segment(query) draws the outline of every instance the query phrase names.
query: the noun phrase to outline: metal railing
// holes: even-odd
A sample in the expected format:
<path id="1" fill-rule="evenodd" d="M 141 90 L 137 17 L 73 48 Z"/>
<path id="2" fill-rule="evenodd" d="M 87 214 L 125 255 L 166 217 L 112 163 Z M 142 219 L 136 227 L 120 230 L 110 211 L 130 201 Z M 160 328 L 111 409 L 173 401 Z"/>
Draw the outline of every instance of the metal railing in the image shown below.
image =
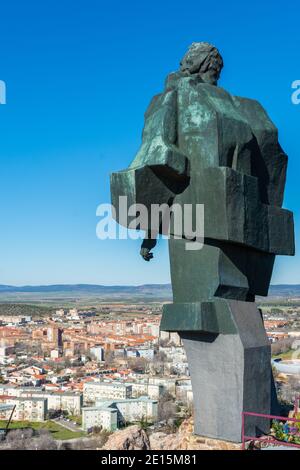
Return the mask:
<path id="1" fill-rule="evenodd" d="M 298 423 L 300 424 L 300 418 L 295 418 L 278 416 L 274 415 L 263 414 L 251 412 L 242 412 L 242 450 L 245 450 L 246 446 L 246 442 L 252 442 L 257 441 L 269 444 L 285 445 L 286 446 L 300 448 L 300 444 L 295 443 L 288 441 L 279 439 L 275 436 L 271 434 L 265 435 L 259 437 L 255 436 L 249 436 L 245 434 L 245 416 L 259 417 L 271 420 L 275 420 L 281 422 L 285 422 Z M 300 427 L 299 425 L 299 430 L 296 428 L 289 428 L 292 430 L 296 430 L 296 433 L 291 432 L 290 435 L 293 436 L 299 436 L 300 440 Z M 295 407 L 295 411 L 296 413 L 298 408 Z"/>

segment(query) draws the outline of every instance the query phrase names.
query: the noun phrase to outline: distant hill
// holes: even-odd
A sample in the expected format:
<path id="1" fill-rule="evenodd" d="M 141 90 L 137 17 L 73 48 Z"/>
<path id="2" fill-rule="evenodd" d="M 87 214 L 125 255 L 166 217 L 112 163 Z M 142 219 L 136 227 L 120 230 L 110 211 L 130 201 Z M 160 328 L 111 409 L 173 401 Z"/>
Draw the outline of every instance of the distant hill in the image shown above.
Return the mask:
<path id="1" fill-rule="evenodd" d="M 164 297 L 171 297 L 172 295 L 171 284 L 148 284 L 136 286 L 113 285 L 107 286 L 103 285 L 85 284 L 59 284 L 57 285 L 23 286 L 0 285 L 0 294 L 23 294 L 21 293 L 51 294 L 55 293 L 60 294 L 83 295 L 102 295 L 106 296 L 111 294 L 114 295 L 130 295 Z M 270 285 L 269 296 L 288 297 L 296 297 L 300 296 L 300 284 L 283 284 L 281 285 Z"/>
<path id="2" fill-rule="evenodd" d="M 75 302 L 78 305 L 96 305 L 103 301 L 110 302 L 122 301 L 126 302 L 145 301 L 168 301 L 172 299 L 172 291 L 170 285 L 158 285 L 124 286 L 109 286 L 85 284 L 79 284 L 75 285 L 60 285 L 20 286 L 0 285 L 0 303 L 28 303 L 48 306 L 50 304 L 58 306 L 73 306 Z"/>
<path id="3" fill-rule="evenodd" d="M 35 317 L 33 316 L 48 315 L 52 315 L 55 310 L 49 307 L 32 305 L 23 305 L 12 303 L 5 303 L 0 305 L 0 315 L 23 316 L 30 316 Z"/>
<path id="4" fill-rule="evenodd" d="M 299 297 L 300 295 L 300 285 L 298 284 L 292 285 L 294 284 L 282 284 L 280 285 L 271 285 L 269 291 L 269 296 L 290 297 Z"/>
<path id="5" fill-rule="evenodd" d="M 25 286 L 20 286 L 0 285 L 0 294 L 3 293 L 58 293 L 63 292 L 67 293 L 97 294 L 117 294 L 121 293 L 132 294 L 159 294 L 167 292 L 171 293 L 171 284 L 152 284 L 136 286 L 124 286 L 114 285 L 110 286 L 87 284 L 75 284 L 69 285 L 60 284 L 58 285 Z"/>

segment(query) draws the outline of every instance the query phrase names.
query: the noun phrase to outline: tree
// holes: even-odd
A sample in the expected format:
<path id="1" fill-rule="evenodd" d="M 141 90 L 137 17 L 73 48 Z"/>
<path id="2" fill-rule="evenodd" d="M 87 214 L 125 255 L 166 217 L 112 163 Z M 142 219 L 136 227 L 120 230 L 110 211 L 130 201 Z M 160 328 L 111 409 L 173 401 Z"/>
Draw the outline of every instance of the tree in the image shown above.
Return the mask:
<path id="1" fill-rule="evenodd" d="M 11 430 L 8 434 L 6 438 L 6 442 L 9 446 L 11 450 L 53 450 L 57 449 L 57 445 L 55 441 L 47 430 L 43 429 L 40 430 L 37 436 L 35 436 L 34 431 L 30 428 L 23 429 Z"/>
<path id="2" fill-rule="evenodd" d="M 109 368 L 110 366 L 111 368 L 114 363 L 115 358 L 114 356 L 114 352 L 109 350 L 105 351 L 105 367 Z"/>
<path id="3" fill-rule="evenodd" d="M 159 346 L 162 347 L 166 347 L 170 344 L 169 343 L 170 340 L 166 338 L 164 339 L 159 338 Z"/>
<path id="4" fill-rule="evenodd" d="M 30 428 L 26 429 L 22 429 L 12 430 L 7 434 L 6 441 L 10 448 L 10 449 L 15 450 L 19 450 L 26 449 L 26 441 L 27 441 L 33 438 L 33 430 Z"/>
<path id="5" fill-rule="evenodd" d="M 128 364 L 131 369 L 135 372 L 147 373 L 146 372 L 149 367 L 149 362 L 147 359 L 140 357 L 136 357 L 132 358 L 129 358 L 128 360 Z"/>
<path id="6" fill-rule="evenodd" d="M 40 430 L 39 435 L 33 439 L 29 439 L 25 444 L 26 444 L 26 449 L 31 450 L 55 450 L 57 449 L 57 445 L 55 441 L 47 430 Z"/>
<path id="7" fill-rule="evenodd" d="M 278 392 L 279 398 L 282 401 L 291 405 L 293 405 L 296 398 L 296 397 L 300 395 L 300 381 L 299 376 L 290 376 L 287 383 L 282 384 Z"/>
<path id="8" fill-rule="evenodd" d="M 107 441 L 111 433 L 110 432 L 106 430 L 102 430 L 97 436 L 96 441 L 99 448 L 103 447 Z"/>
<path id="9" fill-rule="evenodd" d="M 289 339 L 283 339 L 271 344 L 271 351 L 273 356 L 276 355 L 284 353 L 290 350 L 293 342 L 293 339 Z"/>
<path id="10" fill-rule="evenodd" d="M 61 414 L 61 410 L 53 409 L 49 409 L 48 412 L 48 419 L 54 419 L 60 416 Z"/>
<path id="11" fill-rule="evenodd" d="M 158 404 L 158 420 L 161 421 L 167 421 L 171 419 L 175 419 L 177 415 L 177 411 L 176 406 L 174 399 L 170 393 L 169 392 L 165 392 L 160 398 Z"/>
<path id="12" fill-rule="evenodd" d="M 94 426 L 91 431 L 93 434 L 97 434 L 96 435 L 101 433 L 102 429 L 102 427 L 100 426 Z"/>

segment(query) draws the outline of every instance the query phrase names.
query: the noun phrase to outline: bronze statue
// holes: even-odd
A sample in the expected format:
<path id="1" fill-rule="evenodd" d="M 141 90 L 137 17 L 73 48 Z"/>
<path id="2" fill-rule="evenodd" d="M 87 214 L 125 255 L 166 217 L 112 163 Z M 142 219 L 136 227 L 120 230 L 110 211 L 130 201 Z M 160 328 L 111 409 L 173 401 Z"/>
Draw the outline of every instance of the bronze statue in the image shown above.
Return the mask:
<path id="1" fill-rule="evenodd" d="M 287 157 L 278 142 L 278 131 L 258 101 L 231 95 L 217 84 L 224 63 L 219 51 L 207 42 L 193 43 L 181 61 L 180 70 L 167 76 L 164 92 L 153 98 L 145 114 L 145 123 L 141 147 L 128 169 L 111 175 L 112 202 L 118 210 L 118 196 L 127 196 L 130 204 L 144 204 L 149 210 L 152 204 L 204 205 L 204 237 L 202 249 L 186 249 L 186 245 L 198 242 L 183 226 L 182 237 L 175 236 L 171 218 L 169 246 L 173 295 L 173 303 L 165 305 L 161 325 L 161 330 L 178 331 L 186 348 L 193 388 L 195 409 L 195 433 L 239 442 L 241 438 L 241 412 L 270 413 L 276 403 L 270 361 L 270 346 L 266 336 L 261 315 L 255 304 L 255 295 L 267 296 L 275 255 L 294 255 L 293 214 L 282 207 L 287 165 Z M 148 221 L 139 227 L 147 231 L 140 253 L 147 262 L 151 259 L 157 233 L 162 233 L 161 224 L 154 226 Z M 245 431 L 251 435 L 269 431 L 269 422 L 260 418 L 248 418 Z M 117 219 L 122 225 L 122 217 L 117 209 Z"/>

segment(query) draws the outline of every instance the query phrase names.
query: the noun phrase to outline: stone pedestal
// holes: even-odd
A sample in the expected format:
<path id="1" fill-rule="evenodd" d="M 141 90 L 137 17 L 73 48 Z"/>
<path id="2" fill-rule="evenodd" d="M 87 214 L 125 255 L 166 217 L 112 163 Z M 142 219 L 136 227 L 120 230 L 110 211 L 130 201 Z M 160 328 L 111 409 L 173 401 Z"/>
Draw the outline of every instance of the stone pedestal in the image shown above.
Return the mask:
<path id="1" fill-rule="evenodd" d="M 194 316 L 199 319 L 194 323 L 198 329 L 201 324 L 201 320 L 207 315 L 207 303 L 210 307 L 210 324 L 202 320 L 202 331 L 189 331 L 183 326 L 176 325 L 183 342 L 187 355 L 192 383 L 194 399 L 194 417 L 195 433 L 199 435 L 236 442 L 241 442 L 242 425 L 242 411 L 271 414 L 271 398 L 272 374 L 270 362 L 271 358 L 270 345 L 266 335 L 261 315 L 255 304 L 250 302 L 222 299 L 216 299 L 216 301 L 204 302 L 205 306 L 197 310 L 194 303 Z M 245 423 L 245 431 L 247 435 L 258 436 L 269 431 L 270 425 L 269 420 L 255 417 L 247 417 Z M 170 314 L 179 311 L 181 304 L 171 304 L 166 307 L 162 322 L 162 329 L 169 329 L 168 320 Z M 221 321 L 222 313 L 227 323 Z M 187 304 L 182 304 L 183 308 L 187 309 Z M 183 311 L 181 316 L 183 320 L 185 316 Z M 218 314 L 212 315 L 213 310 Z M 189 325 L 193 324 L 190 320 Z"/>

